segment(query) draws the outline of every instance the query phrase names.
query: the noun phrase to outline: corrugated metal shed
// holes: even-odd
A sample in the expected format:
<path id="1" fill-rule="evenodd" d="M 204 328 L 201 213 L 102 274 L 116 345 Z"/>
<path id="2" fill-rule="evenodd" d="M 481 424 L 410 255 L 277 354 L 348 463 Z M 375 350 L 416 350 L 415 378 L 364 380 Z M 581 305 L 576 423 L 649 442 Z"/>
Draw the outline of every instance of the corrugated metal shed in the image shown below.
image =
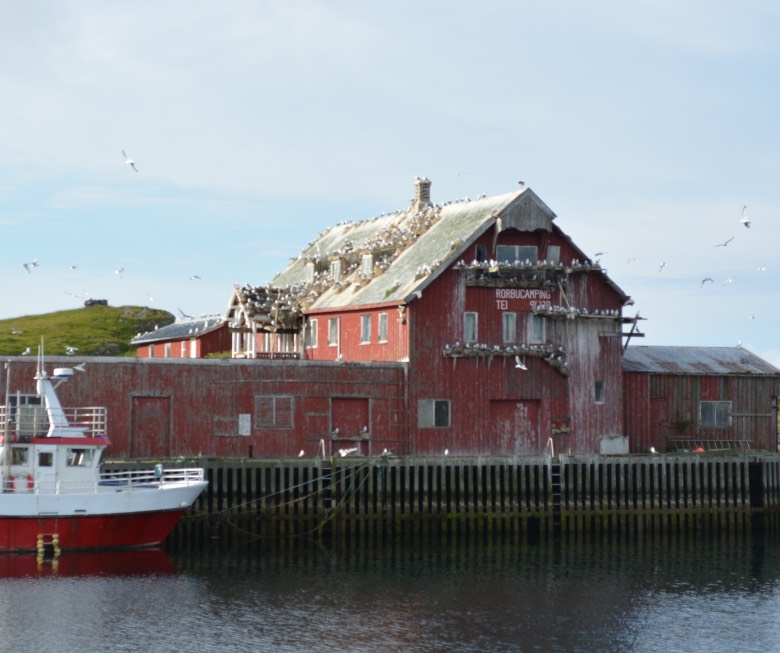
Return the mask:
<path id="1" fill-rule="evenodd" d="M 623 360 L 623 371 L 628 372 L 641 372 L 659 374 L 711 375 L 780 375 L 780 370 L 744 348 L 738 347 L 659 346 L 631 346 L 626 349 Z"/>

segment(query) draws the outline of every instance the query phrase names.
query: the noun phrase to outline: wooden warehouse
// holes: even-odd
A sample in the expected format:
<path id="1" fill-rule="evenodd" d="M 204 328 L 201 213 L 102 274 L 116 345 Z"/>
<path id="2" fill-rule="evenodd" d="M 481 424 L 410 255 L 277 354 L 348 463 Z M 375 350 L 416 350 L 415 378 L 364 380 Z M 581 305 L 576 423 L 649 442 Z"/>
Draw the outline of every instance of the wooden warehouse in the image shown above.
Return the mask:
<path id="1" fill-rule="evenodd" d="M 778 398 L 780 394 L 780 370 L 742 347 L 661 347 L 631 346 L 624 354 L 625 426 L 632 451 L 647 451 L 651 446 L 660 451 L 701 448 L 778 450 Z"/>
<path id="2" fill-rule="evenodd" d="M 138 335 L 130 341 L 136 348 L 136 357 L 141 358 L 202 358 L 229 351 L 231 344 L 231 335 L 222 316 L 214 316 L 206 318 L 190 318 Z"/>
<path id="3" fill-rule="evenodd" d="M 623 432 L 622 377 L 623 324 L 636 322 L 622 315 L 629 298 L 554 222 L 555 214 L 527 187 L 501 196 L 436 205 L 431 202 L 429 179 L 415 180 L 415 197 L 408 209 L 369 220 L 341 224 L 324 231 L 266 287 L 235 287 L 226 316 L 233 332 L 232 356 L 251 359 L 291 358 L 348 363 L 402 362 L 408 367 L 408 431 L 403 448 L 407 453 L 538 454 L 551 445 L 556 451 L 599 452 L 605 439 L 619 438 Z"/>

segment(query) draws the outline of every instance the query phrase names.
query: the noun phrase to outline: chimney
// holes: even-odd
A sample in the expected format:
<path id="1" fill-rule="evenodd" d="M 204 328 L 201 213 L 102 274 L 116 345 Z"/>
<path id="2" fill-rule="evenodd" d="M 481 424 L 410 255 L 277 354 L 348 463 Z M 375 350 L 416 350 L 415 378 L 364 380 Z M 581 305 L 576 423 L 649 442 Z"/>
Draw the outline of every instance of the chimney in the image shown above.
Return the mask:
<path id="1" fill-rule="evenodd" d="M 430 195 L 430 189 L 431 183 L 430 179 L 415 177 L 415 197 L 413 203 L 412 208 L 418 211 L 431 206 Z"/>

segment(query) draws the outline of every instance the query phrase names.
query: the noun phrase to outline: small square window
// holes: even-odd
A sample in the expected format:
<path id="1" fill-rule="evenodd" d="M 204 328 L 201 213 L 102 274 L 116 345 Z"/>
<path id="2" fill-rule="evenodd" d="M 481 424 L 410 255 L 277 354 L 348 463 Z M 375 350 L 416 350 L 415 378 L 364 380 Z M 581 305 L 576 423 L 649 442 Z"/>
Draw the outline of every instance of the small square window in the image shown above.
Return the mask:
<path id="1" fill-rule="evenodd" d="M 418 427 L 423 428 L 446 428 L 450 427 L 450 402 L 447 400 L 434 399 L 436 400 L 419 400 L 418 405 Z"/>
<path id="2" fill-rule="evenodd" d="M 699 412 L 700 426 L 706 428 L 728 428 L 732 426 L 732 402 L 728 401 L 701 401 L 699 405 Z"/>

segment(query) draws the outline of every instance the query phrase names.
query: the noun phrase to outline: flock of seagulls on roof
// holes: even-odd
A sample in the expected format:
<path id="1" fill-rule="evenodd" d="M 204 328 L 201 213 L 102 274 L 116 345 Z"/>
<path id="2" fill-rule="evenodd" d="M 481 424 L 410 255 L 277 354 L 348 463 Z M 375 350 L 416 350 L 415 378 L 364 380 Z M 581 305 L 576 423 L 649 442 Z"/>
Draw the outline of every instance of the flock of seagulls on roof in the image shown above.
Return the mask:
<path id="1" fill-rule="evenodd" d="M 326 230 L 306 246 L 302 254 L 294 260 L 312 266 L 307 281 L 283 287 L 257 286 L 249 283 L 235 286 L 238 299 L 248 318 L 265 325 L 269 330 L 299 327 L 305 310 L 326 293 L 357 292 L 365 288 L 369 283 L 385 274 L 400 255 L 441 219 L 441 205 L 395 212 L 396 220 L 376 230 L 366 229 L 374 219 L 354 223 L 345 222 Z M 427 264 L 419 266 L 415 274 L 415 280 L 426 278 L 442 264 L 437 258 Z M 407 280 L 396 276 L 389 281 L 385 292 L 396 292 Z M 349 238 L 351 234 L 359 235 L 362 231 L 371 233 L 364 238 Z M 331 265 L 332 261 L 340 261 L 338 268 Z M 419 291 L 413 292 L 412 297 L 421 297 Z M 452 244 L 453 248 L 461 245 L 460 241 Z"/>

